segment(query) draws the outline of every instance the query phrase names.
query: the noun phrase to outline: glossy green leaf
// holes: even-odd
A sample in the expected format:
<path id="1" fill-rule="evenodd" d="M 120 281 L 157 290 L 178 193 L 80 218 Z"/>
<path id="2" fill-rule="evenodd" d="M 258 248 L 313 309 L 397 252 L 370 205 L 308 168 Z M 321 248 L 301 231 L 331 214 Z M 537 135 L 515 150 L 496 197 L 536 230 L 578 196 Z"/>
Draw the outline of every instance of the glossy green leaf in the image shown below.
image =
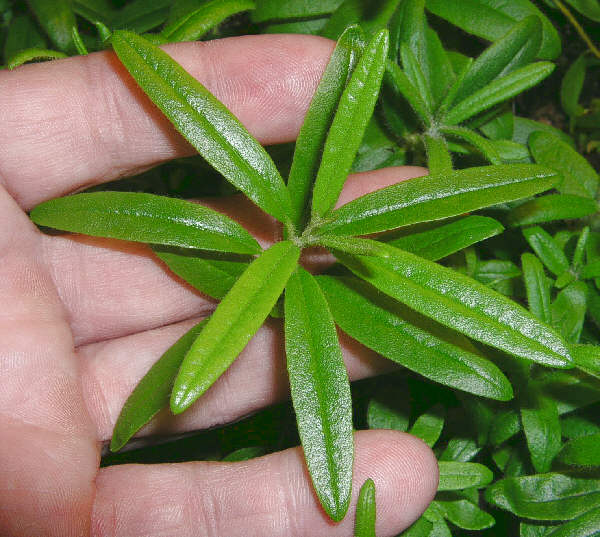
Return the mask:
<path id="1" fill-rule="evenodd" d="M 330 14 L 339 7 L 343 0 L 321 0 L 317 3 L 312 0 L 260 0 L 257 4 L 256 10 L 252 13 L 251 17 L 253 21 L 259 23 L 274 20 L 296 19 L 317 17 Z"/>
<path id="2" fill-rule="evenodd" d="M 377 33 L 366 47 L 341 97 L 326 140 L 320 165 L 314 185 L 312 205 L 312 216 L 318 218 L 322 217 L 332 209 L 338 198 L 353 162 L 376 103 L 385 67 L 389 39 L 387 31 L 383 30 Z"/>
<path id="3" fill-rule="evenodd" d="M 447 519 L 456 526 L 467 530 L 480 531 L 494 526 L 495 522 L 494 518 L 473 503 L 465 499 L 446 501 L 437 501 L 437 503 Z"/>
<path id="4" fill-rule="evenodd" d="M 600 466 L 600 434 L 592 434 L 571 440 L 565 444 L 560 453 L 559 458 L 565 464 L 577 466 Z"/>
<path id="5" fill-rule="evenodd" d="M 444 408 L 439 404 L 434 406 L 428 411 L 417 418 L 408 432 L 414 436 L 418 437 L 430 447 L 433 447 L 439 438 L 442 432 L 444 426 L 445 416 Z"/>
<path id="6" fill-rule="evenodd" d="M 348 80 L 354 69 L 364 47 L 364 34 L 359 27 L 351 26 L 341 35 L 313 97 L 297 139 L 291 168 L 288 180 L 288 185 L 293 213 L 292 220 L 299 232 L 307 219 L 312 186 L 320 164 L 323 147 L 339 102 Z"/>
<path id="7" fill-rule="evenodd" d="M 14 69 L 28 62 L 36 60 L 53 60 L 67 57 L 65 53 L 59 51 L 44 49 L 31 48 L 19 52 L 12 57 L 8 59 L 7 64 L 8 69 Z"/>
<path id="8" fill-rule="evenodd" d="M 561 419 L 561 426 L 563 437 L 568 439 L 572 439 L 590 435 L 600 435 L 600 424 L 596 423 L 595 416 L 589 417 L 579 415 L 575 413 L 571 413 L 562 418 Z"/>
<path id="9" fill-rule="evenodd" d="M 285 342 L 292 400 L 296 414 L 300 437 L 308 467 L 316 492 L 324 509 L 333 520 L 338 521 L 344 517 L 349 505 L 352 483 L 353 446 L 352 425 L 352 405 L 349 382 L 333 319 L 324 296 L 313 276 L 301 267 L 289 279 L 285 292 Z"/>
<path id="10" fill-rule="evenodd" d="M 500 234 L 504 229 L 499 222 L 491 218 L 476 215 L 472 215 L 447 224 L 441 225 L 433 229 L 418 233 L 414 233 L 391 240 L 388 244 L 397 248 L 402 249 L 429 260 L 436 261 L 486 239 Z"/>
<path id="11" fill-rule="evenodd" d="M 513 26 L 506 34 L 496 41 L 475 60 L 466 74 L 461 88 L 456 98 L 459 102 L 476 91 L 483 88 L 492 81 L 528 64 L 534 60 L 540 48 L 542 37 L 542 24 L 539 17 L 533 15 L 525 18 Z"/>
<path id="12" fill-rule="evenodd" d="M 507 409 L 497 413 L 493 418 L 490 429 L 490 441 L 492 445 L 497 446 L 505 442 L 521 431 L 521 424 L 519 414 L 515 411 L 511 409 Z"/>
<path id="13" fill-rule="evenodd" d="M 582 218 L 594 214 L 598 211 L 598 206 L 595 200 L 585 197 L 568 194 L 552 194 L 535 198 L 512 210 L 509 215 L 509 221 L 512 226 L 520 226 L 561 220 Z"/>
<path id="14" fill-rule="evenodd" d="M 55 47 L 61 51 L 69 54 L 76 53 L 76 48 L 72 36 L 72 29 L 76 24 L 75 16 L 69 0 L 26 0 L 35 16 Z"/>
<path id="15" fill-rule="evenodd" d="M 402 534 L 401 533 L 402 537 L 431 537 L 433 529 L 433 524 L 426 519 L 422 516 Z M 437 537 L 443 537 L 442 535 Z"/>
<path id="16" fill-rule="evenodd" d="M 600 401 L 600 384 L 599 380 L 577 369 L 569 371 L 549 370 L 538 381 L 544 393 L 549 397 L 555 400 L 558 409 L 559 415 L 563 415 L 578 409 L 591 405 Z"/>
<path id="17" fill-rule="evenodd" d="M 255 239 L 238 223 L 215 211 L 201 205 L 174 198 L 142 193 L 122 192 L 96 192 L 80 194 L 54 199 L 40 204 L 31 211 L 30 217 L 36 224 L 66 231 L 133 241 L 192 248 L 248 254 L 258 253 L 262 250 Z"/>
<path id="18" fill-rule="evenodd" d="M 557 406 L 554 400 L 543 395 L 535 384 L 530 382 L 520 410 L 522 423 L 533 466 L 538 473 L 543 473 L 549 471 L 553 460 L 561 448 L 561 432 Z"/>
<path id="19" fill-rule="evenodd" d="M 483 156 L 493 164 L 502 164 L 502 159 L 494 144 L 487 139 L 481 136 L 474 131 L 470 129 L 462 127 L 450 127 L 441 127 L 441 132 L 448 136 L 461 139 L 465 141 L 476 149 L 481 152 Z"/>
<path id="20" fill-rule="evenodd" d="M 525 238 L 538 257 L 550 272 L 556 276 L 560 275 L 569 269 L 569 263 L 563 251 L 553 238 L 544 230 L 540 227 L 536 226 L 522 230 Z"/>
<path id="21" fill-rule="evenodd" d="M 561 193 L 581 196 L 595 199 L 598 190 L 599 176 L 586 159 L 566 143 L 549 133 L 538 132 L 531 135 L 529 145 L 535 161 L 548 167 L 560 174 L 562 179 L 557 188 Z"/>
<path id="22" fill-rule="evenodd" d="M 231 256 L 173 248 L 153 246 L 154 253 L 166 264 L 169 269 L 196 289 L 209 296 L 221 300 L 229 291 L 235 282 L 247 268 L 248 262 L 242 259 L 234 260 Z"/>
<path id="23" fill-rule="evenodd" d="M 511 512 L 518 516 L 538 520 L 570 520 L 587 511 L 598 506 L 600 499 L 600 479 L 579 478 L 557 473 L 549 473 L 513 478 L 503 479 L 489 486 L 485 493 L 486 500 L 493 505 Z"/>
<path id="24" fill-rule="evenodd" d="M 462 274 L 404 251 L 390 247 L 390 257 L 385 259 L 372 257 L 338 255 L 338 259 L 358 276 L 367 281 L 385 293 L 423 314 L 476 340 L 529 360 L 557 367 L 570 367 L 572 360 L 564 342 L 552 329 L 541 323 L 520 305 Z"/>
<path id="25" fill-rule="evenodd" d="M 330 39 L 337 39 L 349 25 L 359 24 L 369 36 L 373 35 L 386 27 L 401 0 L 381 0 L 375 4 L 361 0 L 345 0 L 332 14 L 323 30 L 322 29 L 321 35 Z"/>
<path id="26" fill-rule="evenodd" d="M 472 277 L 478 281 L 494 288 L 499 284 L 508 280 L 519 277 L 521 274 L 521 269 L 511 261 L 492 259 L 493 260 L 480 261 L 477 265 L 476 269 L 472 275 Z"/>
<path id="27" fill-rule="evenodd" d="M 113 14 L 112 21 L 113 27 L 125 29 L 137 33 L 142 33 L 147 32 L 157 27 L 166 21 L 173 0 L 133 0 L 125 5 L 121 10 Z"/>
<path id="28" fill-rule="evenodd" d="M 197 9 L 166 26 L 161 33 L 169 42 L 191 41 L 199 39 L 205 34 L 229 17 L 235 14 L 254 9 L 255 5 L 254 0 L 213 0 L 204 3 Z"/>
<path id="29" fill-rule="evenodd" d="M 387 248 L 377 241 L 353 237 L 344 236 L 340 237 L 326 235 L 315 238 L 315 244 L 322 246 L 329 249 L 334 252 L 339 251 L 347 254 L 372 256 L 377 257 L 387 257 L 389 252 Z"/>
<path id="30" fill-rule="evenodd" d="M 456 125 L 494 106 L 511 98 L 536 85 L 551 74 L 554 69 L 554 64 L 547 62 L 536 62 L 515 70 L 504 76 L 497 78 L 481 89 L 466 97 L 448 111 L 442 120 L 449 125 Z"/>
<path id="31" fill-rule="evenodd" d="M 444 117 L 449 109 L 453 104 L 457 95 L 461 88 L 464 80 L 473 62 L 473 59 L 469 57 L 465 57 L 465 61 L 457 72 L 454 80 L 447 90 L 436 111 L 436 116 L 440 117 Z"/>
<path id="32" fill-rule="evenodd" d="M 433 98 L 434 106 L 438 106 L 442 101 L 456 77 L 449 58 L 444 47 L 441 42 L 437 32 L 426 25 L 425 32 L 425 45 L 426 61 L 423 62 L 427 67 L 425 74 L 428 80 L 431 94 Z"/>
<path id="33" fill-rule="evenodd" d="M 181 413 L 206 391 L 232 363 L 262 324 L 277 301 L 298 262 L 300 251 L 297 246 L 288 241 L 282 241 L 272 246 L 253 261 L 216 308 L 205 328 L 193 344 L 182 364 L 174 386 L 171 398 L 171 410 L 176 414 Z"/>
<path id="34" fill-rule="evenodd" d="M 404 97 L 415 112 L 423 122 L 427 125 L 431 123 L 430 112 L 426 103 L 416 88 L 403 70 L 395 63 L 388 61 L 386 65 L 386 83 L 392 88 L 395 93 Z"/>
<path id="35" fill-rule="evenodd" d="M 508 401 L 512 396 L 512 389 L 507 379 L 493 363 L 478 355 L 464 343 L 461 337 L 439 325 L 417 315 L 407 308 L 372 289 L 369 285 L 353 278 L 319 276 L 318 281 L 326 296 L 336 322 L 350 336 L 384 356 L 430 379 L 455 388 L 486 397 Z"/>
<path id="36" fill-rule="evenodd" d="M 545 537 L 551 531 L 552 527 L 538 524 L 531 524 L 520 522 L 520 530 L 519 537 Z"/>
<path id="37" fill-rule="evenodd" d="M 125 403 L 115 425 L 110 446 L 111 451 L 118 451 L 145 425 L 161 410 L 168 406 L 172 387 L 182 362 L 187 352 L 206 324 L 208 320 L 203 320 L 188 331 L 159 358 L 139 382 Z"/>
<path id="38" fill-rule="evenodd" d="M 357 503 L 354 536 L 357 537 L 376 537 L 375 531 L 376 517 L 376 492 L 375 485 L 372 479 L 368 479 L 361 487 Z"/>
<path id="39" fill-rule="evenodd" d="M 427 154 L 427 165 L 431 174 L 439 174 L 453 170 L 452 159 L 447 144 L 444 138 L 440 136 L 433 136 L 426 133 L 423 137 Z"/>
<path id="40" fill-rule="evenodd" d="M 573 357 L 576 366 L 590 375 L 600 378 L 600 346 L 594 345 L 575 344 L 570 346 L 570 351 Z"/>
<path id="41" fill-rule="evenodd" d="M 290 200 L 283 180 L 273 162 L 264 149 L 248 132 L 242 124 L 201 84 L 164 52 L 141 37 L 129 32 L 119 31 L 112 34 L 112 44 L 120 59 L 139 85 L 182 134 L 208 162 L 261 208 L 282 222 L 289 222 Z"/>
<path id="42" fill-rule="evenodd" d="M 597 507 L 591 510 L 547 533 L 544 537 L 597 537 L 600 533 L 600 507 Z"/>
<path id="43" fill-rule="evenodd" d="M 494 204 L 523 198 L 548 189 L 556 182 L 557 176 L 549 170 L 535 165 L 523 165 L 480 166 L 470 168 L 410 179 L 365 195 L 350 202 L 334 211 L 330 220 L 320 227 L 319 233 L 341 235 L 360 235 L 388 230 L 416 223 L 436 220 L 459 215 Z"/>
<path id="44" fill-rule="evenodd" d="M 421 96 L 426 106 L 429 113 L 431 113 L 433 109 L 433 97 L 431 94 L 428 82 L 423 71 L 422 66 L 416 56 L 406 43 L 401 43 L 400 50 L 400 55 L 402 62 L 403 69 L 406 74 Z"/>
<path id="45" fill-rule="evenodd" d="M 574 270 L 579 270 L 582 264 L 584 256 L 586 252 L 587 243 L 590 237 L 590 230 L 589 226 L 585 226 L 579 235 L 572 258 L 572 265 Z M 600 266 L 599 269 L 600 272 Z"/>
<path id="46" fill-rule="evenodd" d="M 427 9 L 436 15 L 445 19 L 467 32 L 491 41 L 496 41 L 506 34 L 517 22 L 531 15 L 539 17 L 542 22 L 543 32 L 541 47 L 537 56 L 542 59 L 554 59 L 560 54 L 561 48 L 560 37 L 552 24 L 534 4 L 528 0 L 512 0 L 508 3 L 504 0 L 427 0 Z"/>
<path id="47" fill-rule="evenodd" d="M 479 447 L 474 439 L 468 438 L 461 438 L 457 437 L 451 439 L 439 458 L 442 461 L 446 461 L 469 462 L 481 451 L 481 447 Z"/>
<path id="48" fill-rule="evenodd" d="M 438 491 L 446 491 L 467 489 L 473 487 L 481 488 L 489 484 L 493 478 L 492 472 L 484 465 L 477 463 L 449 461 L 438 461 L 440 476 L 439 480 Z"/>
<path id="49" fill-rule="evenodd" d="M 524 253 L 521 258 L 522 264 L 523 278 L 525 285 L 527 297 L 527 302 L 530 310 L 537 318 L 546 323 L 551 323 L 552 320 L 550 308 L 550 293 L 551 283 L 548 277 L 546 276 L 542 265 L 538 258 L 529 253 Z"/>
<path id="50" fill-rule="evenodd" d="M 582 331 L 586 310 L 586 303 L 587 287 L 584 282 L 577 281 L 570 284 L 559 293 L 551 306 L 552 322 L 553 326 L 562 334 L 567 341 L 574 343 L 578 342 Z"/>
<path id="51" fill-rule="evenodd" d="M 86 46 L 82 39 L 76 26 L 72 26 L 72 37 L 78 54 L 83 55 L 87 55 L 88 51 Z"/>
<path id="52" fill-rule="evenodd" d="M 548 124 L 522 117 L 514 116 L 513 121 L 514 126 L 512 140 L 523 145 L 527 145 L 530 137 L 534 132 L 543 132 L 555 135 L 564 142 L 572 147 L 575 147 L 575 143 L 571 137 L 563 131 Z"/>
<path id="53" fill-rule="evenodd" d="M 585 80 L 587 67 L 587 53 L 583 53 L 572 63 L 571 63 L 564 76 L 561 83 L 560 97 L 563 110 L 572 118 L 582 114 L 584 110 L 579 101 Z"/>
<path id="54" fill-rule="evenodd" d="M 46 40 L 40 32 L 36 23 L 29 15 L 18 15 L 13 17 L 6 31 L 3 51 L 4 61 L 8 65 L 9 60 L 24 50 L 31 49 L 46 49 L 48 45 Z"/>

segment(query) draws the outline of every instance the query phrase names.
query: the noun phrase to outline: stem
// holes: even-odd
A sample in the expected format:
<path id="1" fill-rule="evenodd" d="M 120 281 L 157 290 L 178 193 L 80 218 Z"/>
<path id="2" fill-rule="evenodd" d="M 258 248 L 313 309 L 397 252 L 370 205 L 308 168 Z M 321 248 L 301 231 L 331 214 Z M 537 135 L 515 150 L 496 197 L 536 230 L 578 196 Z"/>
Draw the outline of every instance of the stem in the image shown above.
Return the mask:
<path id="1" fill-rule="evenodd" d="M 561 0 L 553 0 L 558 8 L 573 26 L 581 38 L 586 44 L 591 52 L 598 58 L 600 59 L 600 49 L 598 49 L 587 34 L 583 28 L 567 7 L 563 4 Z"/>

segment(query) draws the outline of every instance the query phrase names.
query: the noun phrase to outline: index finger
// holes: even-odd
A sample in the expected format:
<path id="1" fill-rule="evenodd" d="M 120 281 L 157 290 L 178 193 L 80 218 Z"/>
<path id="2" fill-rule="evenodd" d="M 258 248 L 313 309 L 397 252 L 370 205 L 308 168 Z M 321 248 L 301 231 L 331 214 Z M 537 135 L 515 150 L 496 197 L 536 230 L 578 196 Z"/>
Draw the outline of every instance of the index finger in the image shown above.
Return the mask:
<path id="1" fill-rule="evenodd" d="M 77 190 L 132 174 L 170 159 L 193 154 L 193 150 L 142 92 L 112 52 L 102 52 L 48 63 L 25 66 L 12 72 L 0 71 L 0 118 L 0 181 L 23 208 L 28 209 L 45 200 Z M 166 45 L 165 50 L 230 109 L 259 141 L 266 145 L 294 140 L 333 47 L 333 42 L 319 37 L 295 35 L 256 35 L 201 42 Z"/>

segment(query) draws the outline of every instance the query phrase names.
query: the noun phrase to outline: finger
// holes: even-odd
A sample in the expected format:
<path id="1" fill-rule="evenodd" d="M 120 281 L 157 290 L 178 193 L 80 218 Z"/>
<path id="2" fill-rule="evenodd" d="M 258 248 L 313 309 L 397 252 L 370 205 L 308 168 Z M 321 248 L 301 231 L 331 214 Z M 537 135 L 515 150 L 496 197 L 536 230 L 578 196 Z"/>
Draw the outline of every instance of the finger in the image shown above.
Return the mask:
<path id="1" fill-rule="evenodd" d="M 229 423 L 289 397 L 289 392 L 282 329 L 282 322 L 270 319 L 265 323 L 230 367 L 200 399 L 185 413 L 174 416 L 166 409 L 141 431 L 140 435 L 165 435 L 208 428 Z M 150 331 L 90 345 L 80 348 L 82 386 L 88 409 L 97 430 L 97 439 L 102 442 L 110 439 L 117 419 L 125 402 L 139 381 L 162 354 L 200 319 L 195 319 Z M 380 374 L 394 368 L 394 364 L 378 355 L 340 332 L 340 340 L 347 369 L 351 380 L 356 380 Z"/>
<path id="2" fill-rule="evenodd" d="M 112 52 L 102 52 L 39 65 L 31 65 L 12 71 L 0 71 L 0 162 L 0 179 L 20 205 L 27 209 L 44 200 L 95 184 L 112 180 L 175 157 L 193 154 L 192 149 L 141 91 Z M 264 35 L 239 37 L 207 42 L 166 45 L 164 49 L 221 99 L 262 143 L 271 144 L 295 139 L 305 112 L 333 47 L 332 41 L 313 36 Z"/>
<path id="3" fill-rule="evenodd" d="M 424 510 L 435 494 L 438 476 L 436 460 L 431 451 L 419 440 L 409 435 L 390 431 L 363 431 L 355 434 L 356 451 L 352 502 L 347 517 L 337 525 L 329 521 L 319 506 L 308 478 L 300 449 L 295 448 L 242 463 L 189 463 L 145 466 L 141 465 L 116 466 L 102 469 L 96 482 L 98 488 L 92 517 L 93 535 L 114 537 L 138 535 L 184 537 L 201 535 L 209 537 L 350 537 L 353 533 L 355 503 L 360 486 L 369 477 L 375 481 L 378 517 L 377 536 L 386 537 L 396 535 L 411 524 Z"/>
<path id="4" fill-rule="evenodd" d="M 138 332 L 181 321 L 190 317 L 206 314 L 214 309 L 215 303 L 194 290 L 168 271 L 144 245 L 90 237 L 62 237 L 44 236 L 45 256 L 66 309 L 77 345 Z M 215 208 L 232 216 L 257 237 L 264 246 L 276 239 L 278 229 L 272 220 L 244 198 L 239 197 L 212 203 Z M 399 181 L 424 174 L 424 169 L 417 167 L 401 167 L 361 173 L 350 176 L 341 197 L 344 201 Z M 331 256 L 316 252 L 308 264 L 316 270 L 331 262 Z"/>

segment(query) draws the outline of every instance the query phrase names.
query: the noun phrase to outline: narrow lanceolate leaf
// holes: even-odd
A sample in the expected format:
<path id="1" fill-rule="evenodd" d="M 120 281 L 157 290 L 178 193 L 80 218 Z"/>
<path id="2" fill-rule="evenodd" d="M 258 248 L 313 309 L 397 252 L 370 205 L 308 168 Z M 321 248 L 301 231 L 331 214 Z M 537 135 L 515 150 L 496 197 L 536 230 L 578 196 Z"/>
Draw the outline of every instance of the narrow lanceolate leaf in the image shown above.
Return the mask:
<path id="1" fill-rule="evenodd" d="M 592 434 L 576 438 L 571 440 L 565 444 L 560 453 L 559 458 L 565 464 L 577 466 L 600 466 L 600 434 Z"/>
<path id="2" fill-rule="evenodd" d="M 562 108 L 571 118 L 571 120 L 584 113 L 584 109 L 579 103 L 579 101 L 585 80 L 587 67 L 588 51 L 585 51 L 570 65 L 565 74 L 561 83 L 561 90 L 560 95 Z"/>
<path id="3" fill-rule="evenodd" d="M 416 88 L 403 70 L 394 62 L 388 61 L 386 65 L 386 83 L 393 89 L 395 93 L 405 98 L 422 122 L 428 125 L 431 121 L 429 109 L 425 101 L 421 96 Z"/>
<path id="4" fill-rule="evenodd" d="M 583 371 L 590 375 L 600 378 L 600 346 L 594 345 L 575 344 L 570 346 L 570 350 L 576 366 Z"/>
<path id="5" fill-rule="evenodd" d="M 380 257 L 387 257 L 389 254 L 389 250 L 379 242 L 374 240 L 343 236 L 342 237 L 334 236 L 324 236 L 317 239 L 317 244 L 333 251 L 338 251 L 355 255 L 362 255 Z"/>
<path id="6" fill-rule="evenodd" d="M 324 144 L 339 101 L 364 47 L 364 34 L 358 26 L 350 26 L 340 37 L 314 95 L 297 139 L 291 168 L 288 181 L 288 186 L 293 210 L 292 219 L 298 230 L 306 222 L 309 205 L 312 185 L 316 176 L 321 159 Z"/>
<path id="7" fill-rule="evenodd" d="M 481 136 L 471 129 L 460 127 L 442 127 L 441 130 L 445 135 L 452 137 L 461 139 L 471 145 L 483 155 L 488 160 L 493 164 L 502 164 L 502 159 L 495 146 L 490 140 Z"/>
<path id="8" fill-rule="evenodd" d="M 197 9 L 187 14 L 165 27 L 161 33 L 169 42 L 190 41 L 198 39 L 229 17 L 235 14 L 256 8 L 253 0 L 213 0 L 203 4 Z"/>
<path id="9" fill-rule="evenodd" d="M 303 269 L 299 268 L 291 277 L 285 289 L 285 343 L 292 400 L 296 414 L 300 437 L 308 467 L 316 492 L 324 509 L 333 520 L 338 521 L 344 517 L 349 505 L 352 482 L 353 448 L 352 417 L 352 405 L 349 382 L 333 319 L 324 296 L 313 276 Z"/>
<path id="10" fill-rule="evenodd" d="M 289 196 L 283 180 L 273 162 L 264 149 L 248 132 L 242 124 L 202 85 L 169 56 L 143 38 L 130 32 L 119 31 L 112 34 L 112 44 L 120 59 L 142 89 L 170 120 L 176 128 L 214 168 L 264 210 L 282 222 L 289 222 L 290 204 Z"/>
<path id="11" fill-rule="evenodd" d="M 471 66 L 464 79 L 463 84 L 456 98 L 458 102 L 484 87 L 498 77 L 504 76 L 518 68 L 528 64 L 534 60 L 540 48 L 542 37 L 542 27 L 541 20 L 536 16 L 529 16 L 516 24 L 501 38 L 496 41 L 479 56 Z"/>
<path id="12" fill-rule="evenodd" d="M 549 279 L 545 274 L 544 269 L 538 258 L 531 254 L 526 253 L 521 256 L 523 277 L 525 285 L 529 309 L 537 318 L 546 323 L 551 323 L 550 298 L 550 292 L 551 284 Z"/>
<path id="13" fill-rule="evenodd" d="M 440 475 L 438 489 L 438 491 L 460 490 L 475 487 L 480 488 L 485 486 L 491 482 L 493 478 L 493 474 L 487 467 L 477 463 L 449 461 L 438 461 Z"/>
<path id="14" fill-rule="evenodd" d="M 595 199 L 598 190 L 599 176 L 587 160 L 568 144 L 552 134 L 544 132 L 534 132 L 529 139 L 529 145 L 535 161 L 555 170 L 562 177 L 556 188 L 563 194 L 570 194 Z"/>
<path id="15" fill-rule="evenodd" d="M 520 226 L 562 220 L 582 218 L 589 215 L 595 214 L 598 210 L 598 206 L 595 200 L 585 197 L 575 195 L 563 194 L 553 194 L 542 196 L 529 201 L 512 210 L 509 215 L 509 222 L 514 226 Z"/>
<path id="16" fill-rule="evenodd" d="M 235 282 L 248 267 L 248 261 L 240 259 L 236 260 L 229 256 L 215 254 L 211 255 L 207 253 L 166 247 L 153 246 L 154 253 L 166 264 L 169 269 L 196 289 L 209 296 L 221 300 L 229 291 Z"/>
<path id="17" fill-rule="evenodd" d="M 354 537 L 376 537 L 375 531 L 376 519 L 376 508 L 375 485 L 372 479 L 367 479 L 361 488 L 357 502 Z"/>
<path id="18" fill-rule="evenodd" d="M 523 234 L 526 240 L 542 262 L 548 269 L 552 273 L 556 276 L 563 274 L 569 267 L 569 263 L 563 251 L 553 238 L 541 227 L 536 226 L 534 227 L 523 229 Z"/>
<path id="19" fill-rule="evenodd" d="M 529 164 L 471 167 L 470 168 L 410 179 L 365 195 L 341 207 L 333 212 L 330 219 L 319 228 L 319 233 L 341 235 L 359 235 L 383 231 L 421 222 L 437 220 L 459 215 L 491 205 L 523 198 L 548 189 L 558 180 L 557 175 L 549 169 Z"/>
<path id="20" fill-rule="evenodd" d="M 145 425 L 161 410 L 168 406 L 172 387 L 181 364 L 189 349 L 208 321 L 203 320 L 186 333 L 160 357 L 140 381 L 125 403 L 115 425 L 110 446 L 111 451 L 118 451 Z"/>
<path id="21" fill-rule="evenodd" d="M 472 215 L 424 232 L 410 234 L 390 241 L 388 244 L 397 248 L 408 251 L 421 257 L 434 261 L 438 260 L 486 239 L 500 234 L 504 229 L 500 222 L 491 218 L 476 215 Z"/>
<path id="22" fill-rule="evenodd" d="M 201 205 L 178 199 L 142 193 L 120 192 L 99 192 L 73 195 L 44 202 L 33 209 L 30 214 L 31 219 L 37 224 L 61 230 L 92 235 L 133 241 L 192 248 L 248 254 L 260 252 L 261 248 L 253 237 L 238 223 L 215 211 Z"/>
<path id="23" fill-rule="evenodd" d="M 439 404 L 435 405 L 429 410 L 417 418 L 408 432 L 414 436 L 419 438 L 431 448 L 435 445 L 441 434 L 444 426 L 445 418 L 445 409 Z"/>
<path id="24" fill-rule="evenodd" d="M 549 471 L 553 460 L 561 448 L 561 431 L 557 406 L 554 400 L 542 394 L 536 385 L 530 382 L 521 409 L 521 419 L 532 463 L 537 472 L 542 473 Z"/>
<path id="25" fill-rule="evenodd" d="M 446 142 L 444 138 L 440 136 L 434 136 L 427 134 L 423 136 L 427 155 L 427 165 L 431 174 L 437 174 L 447 172 L 452 170 L 452 159 Z"/>
<path id="26" fill-rule="evenodd" d="M 554 64 L 547 62 L 536 62 L 516 70 L 500 78 L 496 79 L 480 90 L 468 96 L 453 107 L 442 120 L 449 125 L 456 125 L 499 103 L 509 99 L 534 86 L 551 74 L 554 69 Z"/>
<path id="27" fill-rule="evenodd" d="M 404 71 L 414 85 L 425 102 L 426 105 L 429 112 L 433 111 L 433 100 L 427 80 L 420 64 L 417 58 L 411 49 L 406 43 L 402 43 L 400 49 L 400 54 Z"/>
<path id="28" fill-rule="evenodd" d="M 76 48 L 73 41 L 72 29 L 76 24 L 75 16 L 69 0 L 26 0 L 41 25 L 48 35 L 53 44 L 60 50 L 67 53 L 76 53 Z"/>
<path id="29" fill-rule="evenodd" d="M 262 324 L 277 301 L 298 261 L 301 250 L 288 240 L 275 244 L 254 261 L 249 266 L 218 306 L 204 329 L 191 347 L 182 364 L 174 386 L 171 398 L 171 410 L 176 414 L 181 413 L 187 408 L 211 386 L 236 358 Z"/>
<path id="30" fill-rule="evenodd" d="M 342 330 L 358 341 L 386 357 L 430 379 L 448 386 L 493 399 L 506 400 L 512 398 L 512 388 L 505 376 L 493 363 L 470 351 L 461 336 L 416 314 L 401 304 L 378 292 L 366 283 L 354 278 L 321 276 L 317 279 L 324 292 L 336 322 Z"/>
<path id="31" fill-rule="evenodd" d="M 573 477 L 557 473 L 550 473 L 504 479 L 497 482 L 488 487 L 485 494 L 486 500 L 491 504 L 509 511 L 518 516 L 538 520 L 570 520 L 589 510 L 598 506 L 600 501 L 600 480 L 594 479 Z"/>
<path id="32" fill-rule="evenodd" d="M 551 530 L 544 534 L 544 537 L 597 537 L 600 533 L 600 507 L 597 507 L 562 525 L 555 529 Z"/>
<path id="33" fill-rule="evenodd" d="M 557 296 L 551 306 L 552 320 L 553 325 L 563 336 L 568 342 L 577 343 L 581 335 L 586 312 L 587 291 L 587 287 L 585 283 L 580 281 L 575 281 L 563 289 Z"/>
<path id="34" fill-rule="evenodd" d="M 539 321 L 517 303 L 462 274 L 404 251 L 390 247 L 390 258 L 338 255 L 339 260 L 357 275 L 390 296 L 423 314 L 476 340 L 498 348 L 525 359 L 557 367 L 571 367 L 572 360 L 564 342 L 556 332 Z"/>
<path id="35" fill-rule="evenodd" d="M 68 56 L 63 52 L 46 49 L 33 48 L 29 48 L 16 53 L 15 55 L 8 59 L 7 64 L 8 69 L 14 69 L 28 62 L 36 60 L 50 60 L 66 58 Z"/>
<path id="36" fill-rule="evenodd" d="M 385 67 L 389 39 L 387 30 L 382 30 L 376 34 L 367 46 L 354 71 L 341 97 L 326 140 L 321 162 L 315 182 L 312 203 L 312 214 L 316 217 L 322 217 L 335 205 L 361 142 L 366 127 L 376 103 Z"/>

